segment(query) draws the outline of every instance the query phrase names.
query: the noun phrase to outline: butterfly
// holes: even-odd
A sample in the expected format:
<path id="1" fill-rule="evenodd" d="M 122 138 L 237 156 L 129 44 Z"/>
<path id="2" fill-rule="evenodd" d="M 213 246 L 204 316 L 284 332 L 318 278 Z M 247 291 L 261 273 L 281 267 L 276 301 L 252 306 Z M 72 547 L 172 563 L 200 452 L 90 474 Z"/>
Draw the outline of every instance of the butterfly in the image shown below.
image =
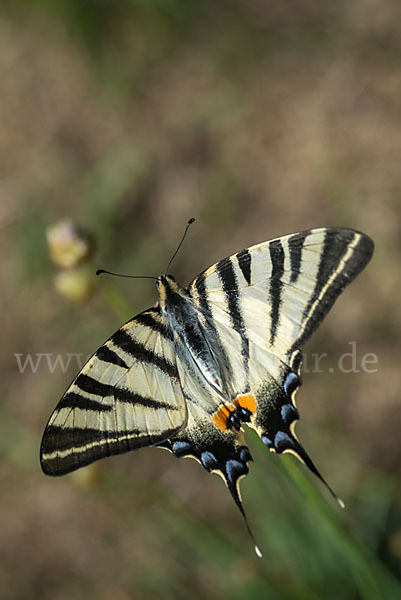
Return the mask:
<path id="1" fill-rule="evenodd" d="M 244 424 L 255 429 L 268 449 L 278 454 L 291 452 L 329 487 L 295 435 L 295 424 L 300 417 L 294 398 L 301 383 L 302 347 L 320 323 L 339 295 L 369 261 L 373 252 L 373 241 L 361 232 L 343 228 L 319 228 L 296 233 L 258 244 L 221 260 L 201 273 L 184 289 L 170 273 L 157 277 L 158 305 L 143 312 L 126 323 L 95 352 L 69 387 L 52 414 L 45 430 L 41 446 L 41 465 L 45 474 L 56 476 L 71 472 L 101 458 L 150 446 L 166 447 L 177 457 L 194 457 L 208 471 L 221 475 L 244 519 L 251 537 L 240 494 L 239 480 L 248 473 L 248 464 L 252 459 L 244 435 Z"/>

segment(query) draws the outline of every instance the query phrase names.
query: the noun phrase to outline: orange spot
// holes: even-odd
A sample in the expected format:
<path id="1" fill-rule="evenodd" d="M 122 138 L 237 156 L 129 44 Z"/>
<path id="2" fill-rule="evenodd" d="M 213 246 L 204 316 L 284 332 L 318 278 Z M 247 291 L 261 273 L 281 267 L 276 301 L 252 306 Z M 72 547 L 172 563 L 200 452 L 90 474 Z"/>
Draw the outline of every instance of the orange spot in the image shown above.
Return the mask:
<path id="1" fill-rule="evenodd" d="M 255 412 L 256 408 L 256 401 L 253 395 L 251 394 L 246 394 L 238 396 L 235 400 L 234 403 L 235 406 L 240 407 L 246 409 L 251 413 Z"/>
<path id="2" fill-rule="evenodd" d="M 213 415 L 213 419 L 218 428 L 223 431 L 227 429 L 227 419 L 219 412 Z"/>
<path id="3" fill-rule="evenodd" d="M 222 405 L 217 412 L 213 415 L 213 419 L 216 425 L 223 431 L 227 429 L 227 424 L 228 418 L 230 415 L 235 410 L 232 406 L 228 405 Z"/>

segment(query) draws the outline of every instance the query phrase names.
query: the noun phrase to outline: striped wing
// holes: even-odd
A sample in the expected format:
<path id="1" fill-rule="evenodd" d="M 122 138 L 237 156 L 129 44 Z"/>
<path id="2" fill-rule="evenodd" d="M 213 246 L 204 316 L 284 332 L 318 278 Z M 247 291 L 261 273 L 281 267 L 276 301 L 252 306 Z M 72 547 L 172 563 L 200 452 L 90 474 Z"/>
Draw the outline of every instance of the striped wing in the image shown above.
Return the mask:
<path id="1" fill-rule="evenodd" d="M 289 363 L 293 353 L 306 342 L 343 290 L 367 264 L 373 252 L 373 243 L 366 235 L 349 229 L 322 228 L 298 233 L 259 244 L 222 260 L 199 275 L 190 285 L 191 295 L 200 306 L 211 312 L 212 318 L 233 328 L 241 335 L 243 356 L 248 354 L 247 346 L 249 340 L 277 355 Z"/>
<path id="2" fill-rule="evenodd" d="M 49 475 L 60 475 L 74 470 L 104 457 L 159 443 L 175 434 L 186 425 L 187 417 L 187 408 L 181 389 L 178 375 L 172 334 L 158 308 L 153 308 L 137 316 L 122 327 L 94 354 L 68 389 L 53 413 L 46 428 L 41 445 L 41 463 L 43 471 Z"/>
<path id="3" fill-rule="evenodd" d="M 232 386 L 237 394 L 251 393 L 256 401 L 256 409 L 249 424 L 256 429 L 269 449 L 278 453 L 293 452 L 317 475 L 321 477 L 295 436 L 294 425 L 299 416 L 295 403 L 295 394 L 301 383 L 300 372 L 302 357 L 300 349 L 322 320 L 340 293 L 366 265 L 373 253 L 373 243 L 366 235 L 347 229 L 327 229 L 323 228 L 294 234 L 257 245 L 222 260 L 196 277 L 189 287 L 192 298 L 206 319 L 213 323 L 227 358 L 232 376 Z"/>

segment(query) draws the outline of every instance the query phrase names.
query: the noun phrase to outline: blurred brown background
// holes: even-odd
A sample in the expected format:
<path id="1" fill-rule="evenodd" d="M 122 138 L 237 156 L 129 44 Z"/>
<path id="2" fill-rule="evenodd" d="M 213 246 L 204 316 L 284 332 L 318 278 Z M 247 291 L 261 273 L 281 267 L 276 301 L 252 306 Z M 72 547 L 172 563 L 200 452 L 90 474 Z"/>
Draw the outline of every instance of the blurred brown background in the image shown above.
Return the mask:
<path id="1" fill-rule="evenodd" d="M 127 600 L 144 598 L 317 599 L 321 598 L 372 599 L 401 597 L 400 411 L 399 384 L 401 317 L 399 313 L 401 204 L 401 70 L 400 5 L 397 0 L 348 2 L 274 1 L 85 0 L 4 1 L 0 9 L 0 183 L 2 368 L 0 418 L 0 586 L 2 598 Z M 323 488 L 288 456 L 281 459 L 267 453 L 255 436 L 248 436 L 255 462 L 242 486 L 245 506 L 265 559 L 257 560 L 236 509 L 219 478 L 210 477 L 193 461 L 180 461 L 156 448 L 111 459 L 75 475 L 53 480 L 41 474 L 38 458 L 40 440 L 48 417 L 78 368 L 74 358 L 66 372 L 41 360 L 35 373 L 29 366 L 21 374 L 15 355 L 92 353 L 126 319 L 155 302 L 157 294 L 150 281 L 101 280 L 86 303 L 73 303 L 54 290 L 57 268 L 50 261 L 46 244 L 46 229 L 65 217 L 90 228 L 97 243 L 97 253 L 80 274 L 89 281 L 98 265 L 125 273 L 156 275 L 164 269 L 189 217 L 198 218 L 172 270 L 183 285 L 208 265 L 230 253 L 263 240 L 315 226 L 336 225 L 356 228 L 372 236 L 377 247 L 371 264 L 341 298 L 304 352 L 328 352 L 320 373 L 306 373 L 298 401 L 302 416 L 297 432 L 314 460 L 347 505 L 346 511 L 337 510 Z M 359 372 L 345 373 L 335 366 L 355 339 Z M 377 371 L 369 374 L 359 367 L 366 352 L 378 356 Z"/>

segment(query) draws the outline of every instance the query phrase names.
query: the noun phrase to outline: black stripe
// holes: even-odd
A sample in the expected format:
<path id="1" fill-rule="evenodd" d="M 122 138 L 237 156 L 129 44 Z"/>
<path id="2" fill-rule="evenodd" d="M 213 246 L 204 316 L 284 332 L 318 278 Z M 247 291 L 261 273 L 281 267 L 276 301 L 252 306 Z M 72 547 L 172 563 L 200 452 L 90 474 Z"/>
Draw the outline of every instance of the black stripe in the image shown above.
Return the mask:
<path id="1" fill-rule="evenodd" d="M 149 408 L 156 410 L 162 409 L 173 410 L 177 410 L 179 409 L 177 405 L 174 405 L 137 394 L 133 392 L 126 388 L 120 388 L 116 387 L 118 388 L 114 388 L 114 396 L 118 401 L 123 402 L 130 403 L 134 405 L 140 405 L 144 407 Z"/>
<path id="2" fill-rule="evenodd" d="M 246 280 L 248 284 L 251 284 L 251 255 L 248 249 L 245 249 L 237 253 L 236 257 L 238 261 L 238 263 L 243 275 Z"/>
<path id="3" fill-rule="evenodd" d="M 104 384 L 89 376 L 81 373 L 75 381 L 75 383 L 82 391 L 103 397 L 110 396 L 121 402 L 126 402 L 143 406 L 148 408 L 161 409 L 178 410 L 177 406 L 166 403 L 147 397 L 142 396 L 133 392 L 127 388 L 121 388 L 114 385 Z"/>
<path id="4" fill-rule="evenodd" d="M 173 333 L 164 320 L 157 319 L 152 315 L 160 315 L 160 311 L 156 308 L 142 313 L 135 318 L 135 321 L 140 324 L 148 327 L 154 331 L 161 334 L 165 338 L 173 342 Z"/>
<path id="5" fill-rule="evenodd" d="M 373 251 L 373 243 L 367 236 L 351 230 L 340 229 L 342 230 L 328 230 L 325 234 L 322 253 L 320 259 L 316 284 L 311 298 L 305 310 L 304 315 L 306 322 L 303 333 L 293 345 L 293 349 L 301 347 L 310 337 L 332 306 L 339 295 L 344 289 L 358 274 L 365 266 L 369 260 Z M 348 258 L 344 267 L 336 276 L 326 290 L 323 297 L 317 303 L 312 313 L 309 314 L 313 305 L 332 274 L 338 267 L 340 261 L 355 238 L 356 234 L 362 235 L 352 253 Z"/>
<path id="6" fill-rule="evenodd" d="M 96 411 L 101 412 L 108 412 L 113 410 L 113 406 L 108 405 L 96 400 L 94 400 L 73 392 L 69 392 L 63 397 L 61 407 L 62 409 L 67 408 L 79 409 Z"/>
<path id="7" fill-rule="evenodd" d="M 100 396 L 102 397 L 107 396 L 113 396 L 114 391 L 115 387 L 101 382 L 83 373 L 81 373 L 77 378 L 74 383 L 78 388 L 87 393 Z"/>
<path id="8" fill-rule="evenodd" d="M 339 232 L 327 230 L 325 233 L 322 252 L 321 252 L 316 281 L 314 290 L 310 299 L 304 311 L 304 317 L 307 318 L 313 305 L 332 274 L 337 268 L 349 245 L 354 240 L 354 233 L 350 231 L 345 231 Z M 326 292 L 325 296 L 329 295 L 331 286 Z"/>
<path id="9" fill-rule="evenodd" d="M 115 333 L 111 338 L 112 342 L 129 354 L 135 359 L 142 363 L 147 363 L 158 368 L 172 378 L 178 378 L 178 374 L 176 365 L 168 361 L 165 357 L 159 356 L 137 341 L 122 328 Z"/>
<path id="10" fill-rule="evenodd" d="M 148 435 L 136 429 L 118 432 L 106 430 L 102 431 L 89 428 L 84 430 L 67 428 L 56 426 L 48 426 L 42 441 L 41 452 L 41 465 L 44 472 L 49 475 L 56 476 L 65 474 L 87 465 L 101 458 L 134 450 L 141 447 L 158 443 L 177 433 L 177 428 L 162 431 L 159 435 Z M 71 452 L 64 457 L 45 458 L 47 454 L 59 451 L 70 451 Z M 95 441 L 102 442 L 97 447 L 85 449 L 85 445 Z M 119 436 L 128 436 L 128 439 L 118 439 Z M 117 437 L 117 440 L 112 439 Z"/>
<path id="11" fill-rule="evenodd" d="M 202 271 L 197 277 L 194 282 L 196 289 L 198 293 L 201 298 L 201 303 L 206 301 L 206 305 L 208 308 L 208 305 L 206 297 L 206 286 L 204 273 Z"/>
<path id="12" fill-rule="evenodd" d="M 270 279 L 270 286 L 271 306 L 270 315 L 271 319 L 270 344 L 273 345 L 276 336 L 279 319 L 281 300 L 281 295 L 283 284 L 281 278 L 284 272 L 284 252 L 280 241 L 278 240 L 269 243 L 269 247 L 272 266 L 272 271 Z"/>
<path id="13" fill-rule="evenodd" d="M 216 266 L 216 269 L 222 283 L 224 291 L 227 292 L 233 291 L 237 292 L 238 285 L 237 280 L 232 263 L 231 258 L 227 257 L 218 262 Z"/>
<path id="14" fill-rule="evenodd" d="M 304 243 L 306 238 L 310 232 L 308 231 L 304 231 L 293 235 L 288 239 L 288 243 L 290 255 L 290 259 L 291 273 L 290 282 L 294 284 L 297 280 L 300 273 L 301 265 L 302 251 Z"/>
<path id="15" fill-rule="evenodd" d="M 246 369 L 247 368 L 249 356 L 249 341 L 245 334 L 245 326 L 240 307 L 238 295 L 238 286 L 236 277 L 232 262 L 228 257 L 216 264 L 216 269 L 222 283 L 225 294 L 231 321 L 234 329 L 241 335 L 242 345 L 241 353 L 245 360 Z"/>
<path id="16" fill-rule="evenodd" d="M 215 327 L 207 294 L 206 287 L 206 279 L 204 274 L 202 271 L 197 277 L 194 282 L 194 285 L 198 294 L 198 301 L 203 313 L 207 316 L 209 325 L 212 329 L 217 339 L 218 339 L 217 331 Z"/>
<path id="17" fill-rule="evenodd" d="M 117 431 L 111 430 L 104 430 L 93 428 L 71 428 L 49 425 L 45 432 L 45 436 L 42 447 L 42 453 L 51 453 L 55 451 L 59 451 L 72 450 L 77 447 L 83 446 L 88 443 L 95 442 L 100 442 L 104 441 L 104 445 L 108 443 L 108 438 L 118 438 L 119 435 L 128 436 L 139 436 L 144 433 L 137 429 Z"/>
<path id="18" fill-rule="evenodd" d="M 128 370 L 129 366 L 125 363 L 123 359 L 118 356 L 115 352 L 108 347 L 109 346 L 104 345 L 98 349 L 98 350 L 95 354 L 96 357 L 105 362 L 111 363 Z"/>

